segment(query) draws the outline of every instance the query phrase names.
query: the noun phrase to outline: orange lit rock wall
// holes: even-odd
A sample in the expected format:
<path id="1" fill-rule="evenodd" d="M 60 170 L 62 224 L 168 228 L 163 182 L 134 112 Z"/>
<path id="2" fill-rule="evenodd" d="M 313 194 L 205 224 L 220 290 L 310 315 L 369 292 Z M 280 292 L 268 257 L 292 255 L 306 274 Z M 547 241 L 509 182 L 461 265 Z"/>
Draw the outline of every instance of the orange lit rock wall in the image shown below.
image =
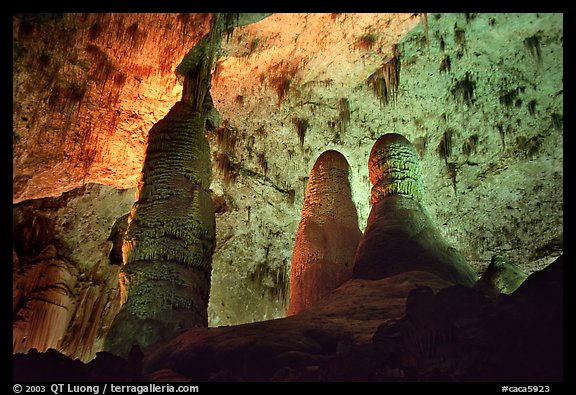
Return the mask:
<path id="1" fill-rule="evenodd" d="M 336 151 L 330 150 L 320 155 L 311 171 L 293 252 L 290 279 L 290 300 L 288 315 L 296 314 L 316 304 L 351 276 L 352 263 L 358 242 L 361 236 L 356 209 L 352 199 L 349 178 L 349 165 L 343 155 Z"/>
<path id="2" fill-rule="evenodd" d="M 26 14 L 15 16 L 13 26 L 13 131 L 13 198 L 14 202 L 49 196 L 55 196 L 88 182 L 98 182 L 121 188 L 135 187 L 141 168 L 146 137 L 151 126 L 164 116 L 182 94 L 174 70 L 183 57 L 206 32 L 210 15 L 200 14 Z"/>
<path id="3" fill-rule="evenodd" d="M 222 202 L 217 215 L 217 242 L 213 265 L 209 321 L 213 327 L 285 317 L 291 257 L 310 170 L 316 158 L 329 148 L 343 153 L 350 165 L 350 178 L 361 230 L 365 227 L 370 209 L 370 188 L 366 167 L 369 152 L 381 131 L 396 130 L 414 143 L 419 156 L 424 184 L 424 204 L 446 240 L 458 249 L 479 275 L 486 270 L 493 254 L 499 254 L 528 273 L 544 267 L 562 253 L 563 243 L 563 14 L 451 13 L 428 14 L 426 31 L 420 14 L 282 13 L 234 30 L 226 44 L 215 74 L 211 94 L 235 149 L 226 151 L 215 133 L 207 131 L 214 163 L 224 163 L 210 187 Z M 13 203 L 31 203 L 30 199 L 59 195 L 91 181 L 120 187 L 119 192 L 85 195 L 79 212 L 99 205 L 87 222 L 82 214 L 70 219 L 70 230 L 58 237 L 63 255 L 79 268 L 83 286 L 91 281 L 94 266 L 102 273 L 107 265 L 96 265 L 96 258 L 108 262 L 106 241 L 91 232 L 128 213 L 134 200 L 134 190 L 142 164 L 147 133 L 168 111 L 182 91 L 172 70 L 208 28 L 209 16 L 196 14 L 14 14 L 13 24 Z M 397 43 L 401 73 L 395 99 L 384 105 L 371 79 L 391 58 L 390 48 Z M 110 210 L 110 199 L 117 193 L 123 204 L 128 192 L 133 200 L 121 211 Z M 301 145 L 295 121 L 309 123 Z M 116 292 L 104 283 L 93 282 L 103 295 Z M 41 214 L 26 219 L 29 224 L 44 222 Z M 33 259 L 42 251 L 35 249 L 19 260 Z M 94 349 L 100 347 L 104 327 L 95 342 Z M 111 265 L 110 276 L 115 277 L 118 265 Z"/>

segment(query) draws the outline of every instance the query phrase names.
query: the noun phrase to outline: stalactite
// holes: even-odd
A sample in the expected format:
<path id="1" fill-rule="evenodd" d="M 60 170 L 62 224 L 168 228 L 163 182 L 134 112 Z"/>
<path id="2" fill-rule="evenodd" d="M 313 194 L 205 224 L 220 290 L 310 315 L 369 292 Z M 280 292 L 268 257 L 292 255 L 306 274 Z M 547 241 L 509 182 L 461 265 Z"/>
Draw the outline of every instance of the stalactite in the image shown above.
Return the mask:
<path id="1" fill-rule="evenodd" d="M 563 129 L 563 115 L 556 113 L 552 113 L 551 115 L 552 125 L 556 131 L 557 131 L 561 132 Z"/>
<path id="2" fill-rule="evenodd" d="M 425 35 L 427 45 L 429 48 L 429 31 L 428 26 L 427 13 L 421 13 L 420 16 L 423 24 Z"/>
<path id="3" fill-rule="evenodd" d="M 528 110 L 530 115 L 535 115 L 536 109 L 536 107 L 537 101 L 534 99 L 528 103 Z"/>
<path id="4" fill-rule="evenodd" d="M 506 148 L 506 128 L 505 130 L 503 126 L 500 122 L 496 124 L 496 127 L 498 131 L 501 138 L 502 145 L 502 149 L 505 150 Z"/>
<path id="5" fill-rule="evenodd" d="M 532 36 L 528 37 L 523 41 L 524 46 L 528 49 L 530 53 L 536 60 L 539 65 L 542 61 L 540 42 L 539 38 L 536 34 Z"/>
<path id="6" fill-rule="evenodd" d="M 477 134 L 476 134 L 469 136 L 469 138 L 463 143 L 462 150 L 462 154 L 466 156 L 469 156 L 476 153 L 476 149 L 478 144 L 479 139 Z"/>
<path id="7" fill-rule="evenodd" d="M 263 153 L 259 153 L 257 154 L 258 160 L 258 164 L 264 173 L 264 175 L 267 175 L 268 169 L 268 162 L 266 159 L 264 154 Z"/>
<path id="8" fill-rule="evenodd" d="M 266 292 L 270 295 L 272 299 L 277 301 L 282 305 L 286 304 L 289 294 L 289 276 L 284 265 L 275 267 L 271 267 L 267 259 L 270 252 L 270 245 L 265 247 L 265 252 L 266 260 L 256 265 L 253 270 L 248 276 L 250 280 L 255 282 L 266 289 Z M 264 285 L 271 280 L 272 286 Z"/>
<path id="9" fill-rule="evenodd" d="M 238 177 L 238 172 L 237 165 L 233 164 L 228 154 L 224 153 L 218 153 L 215 159 L 215 166 L 217 170 L 222 176 L 225 184 L 227 185 L 235 182 L 237 175 Z"/>
<path id="10" fill-rule="evenodd" d="M 471 74 L 468 72 L 466 72 L 465 77 L 455 83 L 451 90 L 451 94 L 458 104 L 465 104 L 471 106 L 474 102 L 474 93 L 476 86 L 475 81 L 471 79 Z"/>
<path id="11" fill-rule="evenodd" d="M 287 193 L 288 197 L 288 202 L 290 205 L 294 205 L 295 197 L 295 190 L 293 189 L 289 189 Z"/>
<path id="12" fill-rule="evenodd" d="M 377 40 L 377 35 L 371 32 L 369 32 L 364 34 L 358 39 L 356 43 L 356 47 L 362 50 L 366 51 L 370 50 Z"/>
<path id="13" fill-rule="evenodd" d="M 446 72 L 450 72 L 451 70 L 451 60 L 449 55 L 446 55 L 441 62 L 439 69 L 440 74 L 441 73 Z"/>
<path id="14" fill-rule="evenodd" d="M 397 98 L 397 93 L 400 80 L 400 54 L 397 45 L 393 45 L 392 50 L 392 58 L 385 63 L 382 67 L 376 70 L 373 74 L 368 77 L 367 81 L 371 86 L 374 94 L 379 100 L 382 106 L 386 105 L 391 101 L 395 102 Z"/>
<path id="15" fill-rule="evenodd" d="M 235 130 L 227 124 L 225 120 L 225 125 L 222 127 L 215 130 L 214 132 L 219 146 L 222 151 L 230 154 L 234 154 L 236 148 L 237 140 L 237 136 Z"/>
<path id="16" fill-rule="evenodd" d="M 349 102 L 347 98 L 341 98 L 338 102 L 339 113 L 338 124 L 339 135 L 342 136 L 346 133 L 347 128 L 350 122 L 350 107 Z"/>
<path id="17" fill-rule="evenodd" d="M 443 134 L 437 148 L 437 151 L 440 157 L 440 158 L 444 160 L 447 165 L 448 159 L 452 154 L 452 137 L 455 132 L 451 129 L 447 129 Z"/>
<path id="18" fill-rule="evenodd" d="M 462 29 L 455 26 L 454 29 L 454 39 L 455 43 L 459 46 L 460 50 L 465 51 L 467 46 L 466 43 L 465 31 Z"/>
<path id="19" fill-rule="evenodd" d="M 282 101 L 283 101 L 291 86 L 300 68 L 304 66 L 306 61 L 304 57 L 299 59 L 293 59 L 290 61 L 283 60 L 269 67 L 267 71 L 260 76 L 260 82 L 266 82 L 277 94 L 278 99 L 276 104 L 279 108 Z"/>
<path id="20" fill-rule="evenodd" d="M 299 142 L 301 147 L 303 147 L 304 143 L 305 136 L 308 129 L 309 123 L 307 119 L 299 118 L 293 118 L 293 122 L 296 129 L 297 134 Z"/>
<path id="21" fill-rule="evenodd" d="M 520 88 L 516 88 L 502 94 L 499 98 L 500 103 L 505 106 L 509 107 L 512 106 L 517 98 Z"/>

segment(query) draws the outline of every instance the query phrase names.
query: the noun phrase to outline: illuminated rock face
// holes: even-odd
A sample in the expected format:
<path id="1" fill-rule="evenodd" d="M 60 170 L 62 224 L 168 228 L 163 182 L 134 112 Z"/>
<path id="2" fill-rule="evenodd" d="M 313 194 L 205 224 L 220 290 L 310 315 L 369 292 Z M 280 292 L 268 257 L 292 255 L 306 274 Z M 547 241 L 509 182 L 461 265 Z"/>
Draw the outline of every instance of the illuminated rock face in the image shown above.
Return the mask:
<path id="1" fill-rule="evenodd" d="M 124 267 L 120 276 L 124 288 L 122 297 L 125 302 L 109 334 L 106 349 L 124 356 L 134 343 L 145 347 L 159 340 L 168 338 L 181 329 L 197 325 L 207 327 L 207 308 L 210 286 L 212 254 L 214 248 L 215 228 L 214 208 L 210 197 L 211 165 L 209 147 L 204 135 L 204 120 L 202 115 L 183 102 L 177 102 L 165 117 L 150 130 L 145 161 L 136 200 L 129 217 L 129 224 L 123 247 Z"/>
<path id="2" fill-rule="evenodd" d="M 290 302 L 288 314 L 293 315 L 312 306 L 344 282 L 350 278 L 355 251 L 361 236 L 356 209 L 352 200 L 349 179 L 349 165 L 343 155 L 336 151 L 330 150 L 320 155 L 311 171 L 292 257 L 290 281 Z"/>
<path id="3" fill-rule="evenodd" d="M 26 353 L 33 348 L 40 351 L 52 348 L 73 358 L 87 362 L 94 358 L 96 353 L 102 351 L 104 341 L 111 325 L 120 308 L 118 276 L 120 266 L 112 251 L 122 245 L 117 238 L 116 223 L 126 222 L 115 220 L 126 216 L 134 202 L 135 189 L 122 190 L 99 184 L 88 184 L 83 187 L 65 193 L 59 197 L 34 200 L 20 203 L 14 207 L 12 216 L 13 226 L 13 353 Z"/>
<path id="4" fill-rule="evenodd" d="M 434 273 L 444 279 L 454 283 L 472 286 L 476 280 L 476 274 L 459 253 L 447 244 L 428 215 L 422 203 L 423 190 L 416 150 L 408 140 L 399 134 L 390 133 L 380 137 L 372 148 L 369 159 L 369 176 L 372 184 L 371 199 L 372 207 L 364 234 L 356 253 L 353 278 L 375 279 L 384 278 L 403 272 L 418 270 Z"/>
<path id="5" fill-rule="evenodd" d="M 487 270 L 483 273 L 481 277 L 474 286 L 474 288 L 479 290 L 489 297 L 496 297 L 499 293 L 510 294 L 514 292 L 526 279 L 528 275 L 508 262 L 504 257 L 495 254 L 492 258 Z"/>
<path id="6" fill-rule="evenodd" d="M 31 348 L 35 348 L 39 351 L 45 351 L 50 348 L 58 348 L 65 335 L 74 310 L 74 297 L 73 293 L 76 283 L 75 268 L 56 256 L 56 249 L 52 244 L 36 259 L 36 263 L 21 266 L 20 276 L 14 275 L 13 310 L 17 317 L 14 321 L 13 332 L 13 353 L 26 352 Z M 27 281 L 19 281 L 21 277 Z M 21 302 L 23 306 L 18 306 Z"/>

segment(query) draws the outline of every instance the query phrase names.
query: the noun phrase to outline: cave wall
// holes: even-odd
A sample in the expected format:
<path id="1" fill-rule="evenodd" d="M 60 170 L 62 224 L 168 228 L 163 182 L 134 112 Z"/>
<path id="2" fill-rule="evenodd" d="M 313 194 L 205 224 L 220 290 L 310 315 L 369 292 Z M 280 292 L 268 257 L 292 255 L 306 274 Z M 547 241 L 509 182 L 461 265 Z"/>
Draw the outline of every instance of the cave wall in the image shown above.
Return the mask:
<path id="1" fill-rule="evenodd" d="M 553 261 L 562 252 L 563 196 L 563 16 L 558 14 L 460 14 L 456 15 L 432 15 L 428 17 L 430 49 L 425 46 L 421 31 L 415 31 L 402 42 L 406 63 L 415 62 L 403 68 L 402 83 L 405 95 L 400 94 L 397 111 L 390 121 L 411 140 L 421 144 L 424 184 L 427 191 L 425 203 L 444 235 L 480 273 L 484 271 L 493 254 L 501 254 L 528 273 L 542 268 Z M 448 56 L 450 67 L 446 67 Z"/>
<path id="2" fill-rule="evenodd" d="M 14 14 L 13 20 L 13 199 L 15 203 L 25 200 L 57 195 L 90 182 L 101 183 L 124 189 L 136 186 L 144 155 L 144 146 L 148 132 L 153 125 L 164 116 L 181 95 L 181 87 L 174 71 L 184 56 L 208 30 L 209 14 L 108 13 L 88 14 L 66 13 L 62 14 Z"/>
<path id="3" fill-rule="evenodd" d="M 82 187 L 65 193 L 59 197 L 30 200 L 16 205 L 13 209 L 13 352 L 27 352 L 31 347 L 43 352 L 50 347 L 74 358 L 89 361 L 101 350 L 110 326 L 120 307 L 120 293 L 118 277 L 122 262 L 121 251 L 123 233 L 127 225 L 127 215 L 134 201 L 135 188 L 123 190 L 99 184 L 87 184 Z"/>
<path id="4" fill-rule="evenodd" d="M 424 203 L 447 242 L 458 250 L 480 275 L 496 253 L 504 256 L 514 265 L 529 273 L 547 265 L 562 252 L 563 196 L 563 124 L 563 45 L 562 14 L 431 14 L 427 16 L 428 35 L 420 18 L 397 46 L 400 68 L 399 81 L 394 97 L 379 98 L 370 78 L 375 70 L 361 67 L 377 54 L 383 66 L 392 59 L 384 33 L 347 15 L 323 15 L 325 26 L 332 22 L 337 28 L 325 33 L 301 21 L 301 31 L 289 49 L 274 46 L 274 40 L 258 39 L 258 23 L 235 31 L 230 41 L 251 48 L 251 43 L 258 42 L 252 52 L 224 59 L 212 90 L 214 101 L 226 125 L 225 135 L 213 137 L 214 159 L 225 153 L 231 165 L 223 169 L 212 188 L 227 199 L 230 211 L 217 215 L 217 247 L 213 273 L 214 281 L 211 322 L 232 324 L 231 317 L 241 309 L 264 318 L 281 317 L 282 309 L 269 298 L 267 302 L 258 301 L 258 290 L 273 285 L 273 274 L 262 281 L 263 288 L 246 281 L 259 265 L 286 270 L 306 187 L 308 173 L 315 159 L 327 148 L 341 151 L 350 163 L 353 198 L 358 209 L 360 229 L 364 230 L 369 210 L 368 152 L 377 138 L 388 131 L 402 134 L 415 144 L 419 153 L 426 197 Z M 339 51 L 355 53 L 358 61 L 340 65 L 342 69 L 321 74 L 316 65 L 331 49 L 325 38 L 340 31 L 342 41 L 333 44 Z M 292 73 L 288 89 L 280 90 L 273 83 L 278 68 Z M 217 283 L 231 285 L 235 282 L 249 284 L 237 292 L 219 288 Z M 354 29 L 363 29 L 364 44 L 352 38 Z M 284 62 L 273 63 L 273 53 L 290 54 Z M 305 49 L 315 40 L 316 57 Z M 312 57 L 298 63 L 299 53 Z M 255 83 L 249 74 L 259 76 L 261 84 Z M 342 81 L 342 73 L 349 80 L 346 86 Z M 226 149 L 231 140 L 236 150 Z M 246 221 L 249 206 L 252 222 Z"/>
<path id="5" fill-rule="evenodd" d="M 211 188 L 216 209 L 216 238 L 208 319 L 211 326 L 232 325 L 286 316 L 291 256 L 310 170 L 320 153 L 332 148 L 342 153 L 350 164 L 352 195 L 358 211 L 360 230 L 364 230 L 370 208 L 367 163 L 371 147 L 381 134 L 393 132 L 406 136 L 418 149 L 425 192 L 424 204 L 443 235 L 481 275 L 496 253 L 528 273 L 546 265 L 562 252 L 563 194 L 563 79 L 562 14 L 427 14 L 427 33 L 421 16 L 406 14 L 275 14 L 259 22 L 235 29 L 227 40 L 213 76 L 212 97 L 223 122 L 205 133 L 211 147 L 214 176 Z M 38 237 L 59 240 L 45 257 L 60 259 L 50 267 L 66 278 L 65 284 L 82 288 L 68 293 L 69 313 L 87 300 L 98 300 L 98 296 L 83 297 L 89 288 L 110 302 L 108 317 L 113 316 L 119 266 L 109 264 L 111 243 L 104 245 L 115 221 L 126 215 L 135 199 L 134 190 L 141 169 L 147 133 L 178 99 L 182 90 L 172 70 L 205 32 L 207 21 L 205 15 L 169 14 L 82 15 L 64 14 L 14 24 L 13 197 L 15 214 L 26 205 L 51 205 L 53 200 L 37 200 L 70 191 L 83 205 L 59 207 L 57 218 L 68 218 L 70 231 L 52 231 L 52 222 L 41 225 Z M 15 318 L 28 296 L 26 269 L 51 242 L 31 250 L 14 249 Z M 23 219 L 14 214 L 14 223 L 31 229 L 45 217 L 56 218 L 55 211 L 36 210 Z M 397 86 L 387 85 L 388 96 L 383 96 L 381 73 L 390 70 L 391 60 L 399 70 Z M 108 321 L 104 318 L 92 349 L 72 354 L 87 360 L 99 349 Z M 81 334 L 74 324 L 76 318 L 70 318 L 66 339 Z M 67 350 L 58 333 L 50 335 L 50 344 L 61 342 L 59 349 Z M 94 269 L 106 278 L 87 285 Z M 90 181 L 112 186 L 88 186 L 74 189 Z M 85 220 L 87 208 L 92 212 L 89 223 Z"/>

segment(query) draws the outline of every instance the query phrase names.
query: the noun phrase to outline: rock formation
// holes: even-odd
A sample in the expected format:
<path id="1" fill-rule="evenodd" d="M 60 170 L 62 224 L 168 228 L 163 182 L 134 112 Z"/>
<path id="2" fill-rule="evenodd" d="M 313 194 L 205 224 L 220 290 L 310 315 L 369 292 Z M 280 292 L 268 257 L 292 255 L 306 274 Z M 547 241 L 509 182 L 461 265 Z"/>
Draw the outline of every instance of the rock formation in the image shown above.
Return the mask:
<path id="1" fill-rule="evenodd" d="M 232 26 L 237 14 L 213 14 L 211 20 L 210 31 L 189 51 L 175 71 L 183 80 L 182 100 L 175 104 L 166 116 L 150 130 L 144 163 L 136 201 L 129 216 L 127 231 L 123 246 L 123 267 L 120 278 L 123 306 L 110 331 L 106 349 L 119 355 L 126 355 L 133 345 L 144 347 L 169 338 L 180 330 L 193 326 L 208 326 L 207 306 L 209 301 L 213 254 L 215 243 L 215 212 L 209 189 L 212 177 L 212 167 L 208 142 L 204 135 L 207 117 L 214 109 L 209 91 L 214 63 L 220 48 L 223 31 Z"/>
<path id="2" fill-rule="evenodd" d="M 534 273 L 509 297 L 492 300 L 467 285 L 471 277 L 457 255 L 441 254 L 446 243 L 433 233 L 438 231 L 431 222 L 425 222 L 419 200 L 417 163 L 412 157 L 411 145 L 401 135 L 387 134 L 378 139 L 370 161 L 373 177 L 373 201 L 376 208 L 388 200 L 401 204 L 403 199 L 419 204 L 407 211 L 399 204 L 389 205 L 398 234 L 393 245 L 384 244 L 399 265 L 376 254 L 362 255 L 359 275 L 348 280 L 308 309 L 286 318 L 243 325 L 214 328 L 196 327 L 186 329 L 141 351 L 133 347 L 126 360 L 103 352 L 87 366 L 51 350 L 39 354 L 35 352 L 15 358 L 15 378 L 19 380 L 38 380 L 55 363 L 69 367 L 72 375 L 105 381 L 118 378 L 153 380 L 161 379 L 203 381 L 459 381 L 562 380 L 562 294 L 563 260 L 559 259 L 543 271 Z M 394 228 L 375 227 L 374 221 L 363 241 L 378 242 L 377 231 L 383 229 L 391 233 Z M 409 231 L 420 220 L 420 234 L 428 243 L 419 243 Z M 343 168 L 342 157 L 330 152 L 339 170 Z M 161 302 L 164 295 L 159 292 L 152 295 Z M 401 153 L 405 153 L 403 161 L 397 161 Z"/>
<path id="3" fill-rule="evenodd" d="M 352 198 L 349 180 L 349 166 L 344 156 L 337 151 L 329 150 L 319 156 L 310 173 L 299 226 L 296 236 L 292 258 L 290 281 L 290 302 L 288 310 L 289 315 L 297 314 L 313 305 L 351 277 L 353 260 L 357 245 L 362 234 L 358 226 L 358 218 Z"/>
<path id="4" fill-rule="evenodd" d="M 365 160 L 380 130 L 392 130 L 405 136 L 417 149 L 426 189 L 425 206 L 444 237 L 478 273 L 485 273 L 492 254 L 504 254 L 512 264 L 529 274 L 544 267 L 562 253 L 563 105 L 563 14 L 530 13 L 502 14 L 476 13 L 428 14 L 426 25 L 419 14 L 282 14 L 227 33 L 227 42 L 214 70 L 212 96 L 223 121 L 214 120 L 210 128 L 225 125 L 235 143 L 227 158 L 234 181 L 216 171 L 211 188 L 226 201 L 227 210 L 216 214 L 218 242 L 214 257 L 208 320 L 211 326 L 235 325 L 286 316 L 285 286 L 309 172 L 315 158 L 329 148 L 344 153 L 350 165 L 351 183 L 362 230 L 370 211 Z M 13 14 L 13 201 L 16 213 L 24 204 L 53 203 L 51 198 L 91 182 L 123 189 L 111 191 L 121 199 L 124 188 L 136 188 L 150 128 L 180 99 L 182 88 L 174 72 L 175 66 L 208 30 L 212 14 Z M 109 206 L 90 215 L 68 216 L 68 209 L 53 214 L 59 223 L 66 216 L 66 232 L 51 228 L 42 209 L 18 224 L 31 232 L 14 232 L 14 238 L 27 237 L 38 245 L 24 251 L 16 245 L 14 263 L 14 322 L 15 350 L 53 346 L 70 357 L 88 361 L 100 350 L 119 305 L 118 274 L 121 262 L 121 242 L 110 253 L 109 224 L 129 212 L 135 195 L 132 189 L 129 204 L 119 211 Z M 400 63 L 402 76 L 391 101 L 379 97 L 388 90 L 387 71 Z M 61 342 L 58 324 L 64 315 L 53 314 L 59 307 L 39 299 L 60 300 L 72 316 Z M 78 214 L 102 206 L 104 195 L 89 193 L 89 183 Z M 382 322 L 384 308 L 400 314 L 402 299 L 372 312 L 367 306 L 355 310 Z M 216 133 L 207 133 L 213 162 L 223 153 Z M 51 309 L 50 318 L 35 328 L 26 323 L 46 312 Z M 42 252 L 51 244 L 58 250 L 50 259 Z M 66 301 L 62 284 L 76 284 Z M 388 286 L 402 277 L 393 276 L 379 285 Z M 33 344 L 49 333 L 50 342 Z M 349 318 L 355 308 L 337 313 Z M 115 241 L 124 233 L 119 226 Z"/>
<path id="5" fill-rule="evenodd" d="M 382 135 L 375 143 L 370 154 L 368 166 L 370 181 L 373 185 L 370 199 L 372 207 L 364 234 L 357 249 L 353 272 L 353 278 L 381 279 L 403 272 L 418 270 L 431 272 L 451 282 L 472 287 L 476 281 L 476 274 L 459 253 L 448 245 L 422 205 L 423 191 L 417 152 L 412 144 L 403 136 L 393 133 Z"/>
<path id="6" fill-rule="evenodd" d="M 67 192 L 60 197 L 34 200 L 20 203 L 13 208 L 13 353 L 25 353 L 32 349 L 40 351 L 53 348 L 69 356 L 86 362 L 91 360 L 102 347 L 110 326 L 120 307 L 118 276 L 120 266 L 111 261 L 111 250 L 122 246 L 118 241 L 112 241 L 115 218 L 121 217 L 129 211 L 134 199 L 134 189 L 124 191 L 98 184 L 87 184 L 81 188 Z"/>
<path id="7" fill-rule="evenodd" d="M 350 280 L 318 305 L 292 317 L 240 326 L 216 328 L 192 328 L 172 340 L 140 353 L 134 351 L 125 359 L 103 352 L 87 365 L 50 349 L 43 353 L 32 352 L 14 355 L 14 381 L 237 381 L 348 381 L 409 382 L 417 381 L 470 382 L 534 382 L 556 385 L 563 380 L 563 257 L 544 269 L 534 273 L 512 294 L 495 300 L 485 297 L 481 292 L 461 285 L 449 286 L 430 273 L 420 272 L 405 273 L 379 280 Z M 365 341 L 354 341 L 353 334 Z"/>
<path id="8" fill-rule="evenodd" d="M 129 217 L 129 225 L 123 247 L 124 261 L 121 278 L 125 288 L 123 296 L 125 302 L 110 332 L 106 348 L 123 356 L 134 343 L 147 346 L 184 328 L 196 325 L 207 326 L 207 307 L 210 287 L 211 265 L 211 255 L 214 247 L 215 227 L 214 210 L 208 189 L 211 177 L 211 166 L 208 144 L 204 137 L 204 124 L 201 113 L 193 111 L 189 105 L 179 101 L 171 110 L 150 132 L 142 178 L 137 198 Z"/>
<path id="9" fill-rule="evenodd" d="M 528 276 L 528 275 L 508 262 L 503 256 L 497 255 L 492 257 L 490 264 L 487 269 L 473 287 L 490 297 L 496 297 L 500 293 L 509 294 L 515 291 L 523 282 Z"/>
<path id="10" fill-rule="evenodd" d="M 18 269 L 14 270 L 13 285 L 13 309 L 15 316 L 13 331 L 13 353 L 26 352 L 33 347 L 40 351 L 59 347 L 66 334 L 73 312 L 74 296 L 73 291 L 76 284 L 77 270 L 62 258 L 57 256 L 57 250 L 53 245 L 49 245 L 45 250 L 30 263 L 21 265 L 17 262 L 13 262 Z"/>

